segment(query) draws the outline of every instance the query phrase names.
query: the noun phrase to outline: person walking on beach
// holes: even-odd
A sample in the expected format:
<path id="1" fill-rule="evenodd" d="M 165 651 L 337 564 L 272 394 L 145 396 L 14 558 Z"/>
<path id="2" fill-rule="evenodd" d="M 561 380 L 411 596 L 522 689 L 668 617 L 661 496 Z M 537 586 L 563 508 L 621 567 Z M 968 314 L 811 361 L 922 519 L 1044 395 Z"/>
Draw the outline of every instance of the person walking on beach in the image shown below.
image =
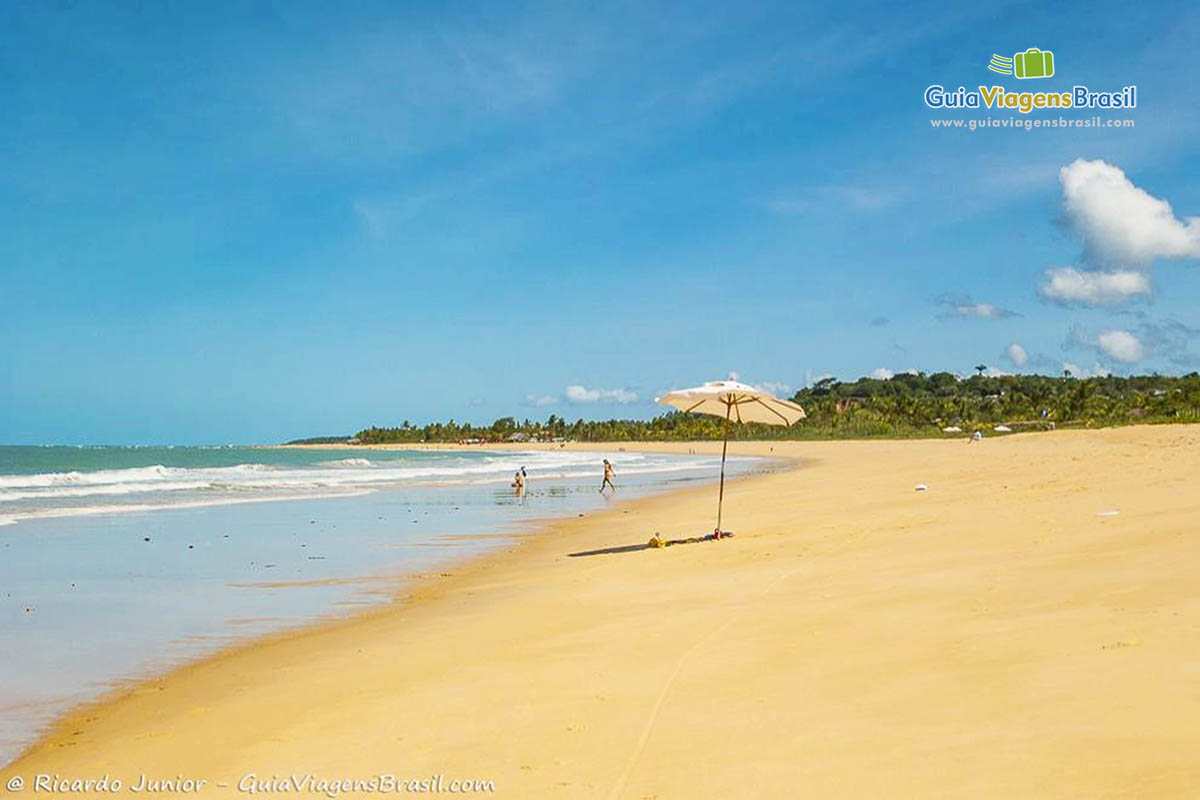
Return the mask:
<path id="1" fill-rule="evenodd" d="M 607 459 L 603 459 L 604 471 L 604 475 L 602 485 L 599 490 L 602 495 L 606 487 L 610 487 L 615 492 L 616 487 L 613 481 L 615 474 L 613 466 Z"/>

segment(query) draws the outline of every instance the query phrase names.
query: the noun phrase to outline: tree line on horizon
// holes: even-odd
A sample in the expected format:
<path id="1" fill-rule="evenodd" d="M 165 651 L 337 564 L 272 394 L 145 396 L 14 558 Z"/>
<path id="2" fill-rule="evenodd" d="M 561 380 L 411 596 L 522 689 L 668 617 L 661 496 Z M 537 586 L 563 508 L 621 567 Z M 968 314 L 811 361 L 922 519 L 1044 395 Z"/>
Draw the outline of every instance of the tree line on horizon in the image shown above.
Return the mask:
<path id="1" fill-rule="evenodd" d="M 1200 422 L 1200 373 L 1175 377 L 1155 375 L 1123 377 L 1109 376 L 1083 378 L 1034 375 L 987 376 L 981 372 L 965 379 L 948 372 L 899 374 L 889 378 L 864 377 L 850 383 L 828 377 L 796 392 L 791 398 L 806 410 L 808 418 L 789 428 L 752 424 L 733 424 L 729 436 L 738 439 L 902 438 L 945 436 L 945 428 L 992 431 L 998 424 L 1014 431 L 1072 427 L 1100 427 L 1141 423 Z M 451 420 L 418 426 L 405 421 L 397 427 L 369 427 L 350 437 L 317 437 L 288 443 L 444 443 L 471 440 L 503 442 L 515 439 L 603 441 L 713 440 L 723 436 L 723 420 L 716 417 L 671 411 L 650 419 L 569 420 L 553 413 L 544 421 L 503 417 L 485 426 Z"/>

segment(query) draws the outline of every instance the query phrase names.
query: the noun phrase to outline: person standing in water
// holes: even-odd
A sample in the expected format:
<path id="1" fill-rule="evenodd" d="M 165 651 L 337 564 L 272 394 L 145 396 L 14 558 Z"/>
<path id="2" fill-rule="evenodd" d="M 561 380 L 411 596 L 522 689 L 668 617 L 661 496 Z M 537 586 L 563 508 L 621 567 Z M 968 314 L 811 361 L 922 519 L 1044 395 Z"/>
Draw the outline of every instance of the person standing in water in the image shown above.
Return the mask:
<path id="1" fill-rule="evenodd" d="M 515 474 L 512 486 L 515 492 L 518 496 L 523 497 L 525 493 L 525 486 L 526 472 L 524 467 L 521 467 Z"/>
<path id="2" fill-rule="evenodd" d="M 604 475 L 602 485 L 600 488 L 600 493 L 603 493 L 606 487 L 610 487 L 615 492 L 616 487 L 613 481 L 615 474 L 613 466 L 607 459 L 603 459 L 604 471 Z"/>

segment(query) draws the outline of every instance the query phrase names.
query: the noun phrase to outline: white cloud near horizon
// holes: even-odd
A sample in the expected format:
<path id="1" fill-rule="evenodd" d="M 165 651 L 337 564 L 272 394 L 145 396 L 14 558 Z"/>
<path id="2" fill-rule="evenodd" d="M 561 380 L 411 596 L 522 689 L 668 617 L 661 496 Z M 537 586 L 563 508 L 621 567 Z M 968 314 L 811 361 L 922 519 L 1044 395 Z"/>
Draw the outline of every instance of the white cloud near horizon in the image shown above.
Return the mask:
<path id="1" fill-rule="evenodd" d="M 879 367 L 872 371 L 871 377 L 878 380 L 890 380 L 894 377 L 894 373 L 890 370 L 883 367 Z"/>
<path id="2" fill-rule="evenodd" d="M 1069 372 L 1071 376 L 1077 378 L 1102 377 L 1106 377 L 1112 374 L 1111 371 L 1101 365 L 1097 361 L 1091 368 L 1081 367 L 1073 363 L 1064 361 L 1062 367 L 1065 372 Z"/>
<path id="3" fill-rule="evenodd" d="M 582 385 L 574 384 L 565 387 L 561 395 L 530 393 L 525 395 L 521 405 L 537 408 L 552 406 L 565 402 L 574 405 L 608 404 L 629 405 L 638 402 L 639 396 L 634 390 L 623 388 L 589 388 Z"/>
<path id="4" fill-rule="evenodd" d="M 1010 362 L 1018 369 L 1023 367 L 1029 362 L 1029 355 L 1023 346 L 1013 341 L 1006 350 L 1006 355 Z"/>
<path id="5" fill-rule="evenodd" d="M 1083 271 L 1070 266 L 1047 269 L 1044 273 L 1046 280 L 1039 288 L 1039 292 L 1043 297 L 1063 305 L 1079 304 L 1092 306 L 1122 303 L 1140 296 L 1148 298 L 1152 293 L 1148 274 L 1135 270 Z"/>
<path id="6" fill-rule="evenodd" d="M 1178 219 L 1167 201 L 1153 196 L 1130 181 L 1122 169 L 1102 160 L 1078 159 L 1060 169 L 1059 177 L 1063 192 L 1065 210 L 1074 228 L 1084 238 L 1086 258 L 1092 263 L 1138 267 L 1146 267 L 1157 258 L 1200 258 L 1200 217 Z"/>
<path id="7" fill-rule="evenodd" d="M 1123 364 L 1130 365 L 1142 362 L 1151 354 L 1152 349 L 1141 338 L 1125 329 L 1106 329 L 1093 337 L 1087 330 L 1077 325 L 1072 325 L 1062 348 L 1066 351 L 1082 349 L 1089 349 L 1101 356 L 1107 357 Z"/>
<path id="8" fill-rule="evenodd" d="M 574 405 L 605 403 L 627 405 L 637 402 L 638 398 L 637 393 L 625 388 L 588 388 L 581 385 L 568 385 L 564 391 L 564 396 L 567 402 Z"/>
<path id="9" fill-rule="evenodd" d="M 525 398 L 524 405 L 530 406 L 538 408 L 555 405 L 559 402 L 559 398 L 551 395 L 540 395 L 528 394 Z"/>
<path id="10" fill-rule="evenodd" d="M 1128 331 L 1116 329 L 1101 332 L 1097 337 L 1096 346 L 1103 352 L 1122 363 L 1134 364 L 1144 360 L 1146 353 L 1146 348 L 1138 338 Z"/>
<path id="11" fill-rule="evenodd" d="M 795 391 L 793 387 L 786 383 L 774 381 L 763 381 L 752 384 L 757 388 L 770 392 L 778 396 L 786 397 L 790 397 Z"/>
<path id="12" fill-rule="evenodd" d="M 823 372 L 815 375 L 811 369 L 806 369 L 805 374 L 805 386 L 810 387 L 821 381 L 837 377 L 833 374 L 828 372 Z"/>

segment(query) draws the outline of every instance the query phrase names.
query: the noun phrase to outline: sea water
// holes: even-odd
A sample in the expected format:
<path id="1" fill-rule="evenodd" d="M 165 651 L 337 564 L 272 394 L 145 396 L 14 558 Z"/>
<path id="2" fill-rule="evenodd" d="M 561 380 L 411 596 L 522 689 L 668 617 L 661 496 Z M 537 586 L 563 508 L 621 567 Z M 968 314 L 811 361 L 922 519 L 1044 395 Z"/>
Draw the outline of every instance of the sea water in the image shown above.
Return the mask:
<path id="1" fill-rule="evenodd" d="M 0 765 L 11 758 L 60 712 L 123 681 L 143 678 L 246 637 L 287 628 L 393 597 L 401 577 L 446 567 L 455 560 L 515 541 L 536 519 L 587 514 L 613 501 L 599 493 L 603 457 L 614 462 L 621 499 L 717 478 L 719 459 L 710 456 L 552 450 L 526 452 L 199 447 L 0 447 Z M 654 532 L 634 528 L 613 531 L 613 545 L 638 544 Z M 527 492 L 517 497 L 510 482 L 521 466 L 527 473 Z M 728 474 L 746 472 L 762 462 L 733 458 Z"/>

